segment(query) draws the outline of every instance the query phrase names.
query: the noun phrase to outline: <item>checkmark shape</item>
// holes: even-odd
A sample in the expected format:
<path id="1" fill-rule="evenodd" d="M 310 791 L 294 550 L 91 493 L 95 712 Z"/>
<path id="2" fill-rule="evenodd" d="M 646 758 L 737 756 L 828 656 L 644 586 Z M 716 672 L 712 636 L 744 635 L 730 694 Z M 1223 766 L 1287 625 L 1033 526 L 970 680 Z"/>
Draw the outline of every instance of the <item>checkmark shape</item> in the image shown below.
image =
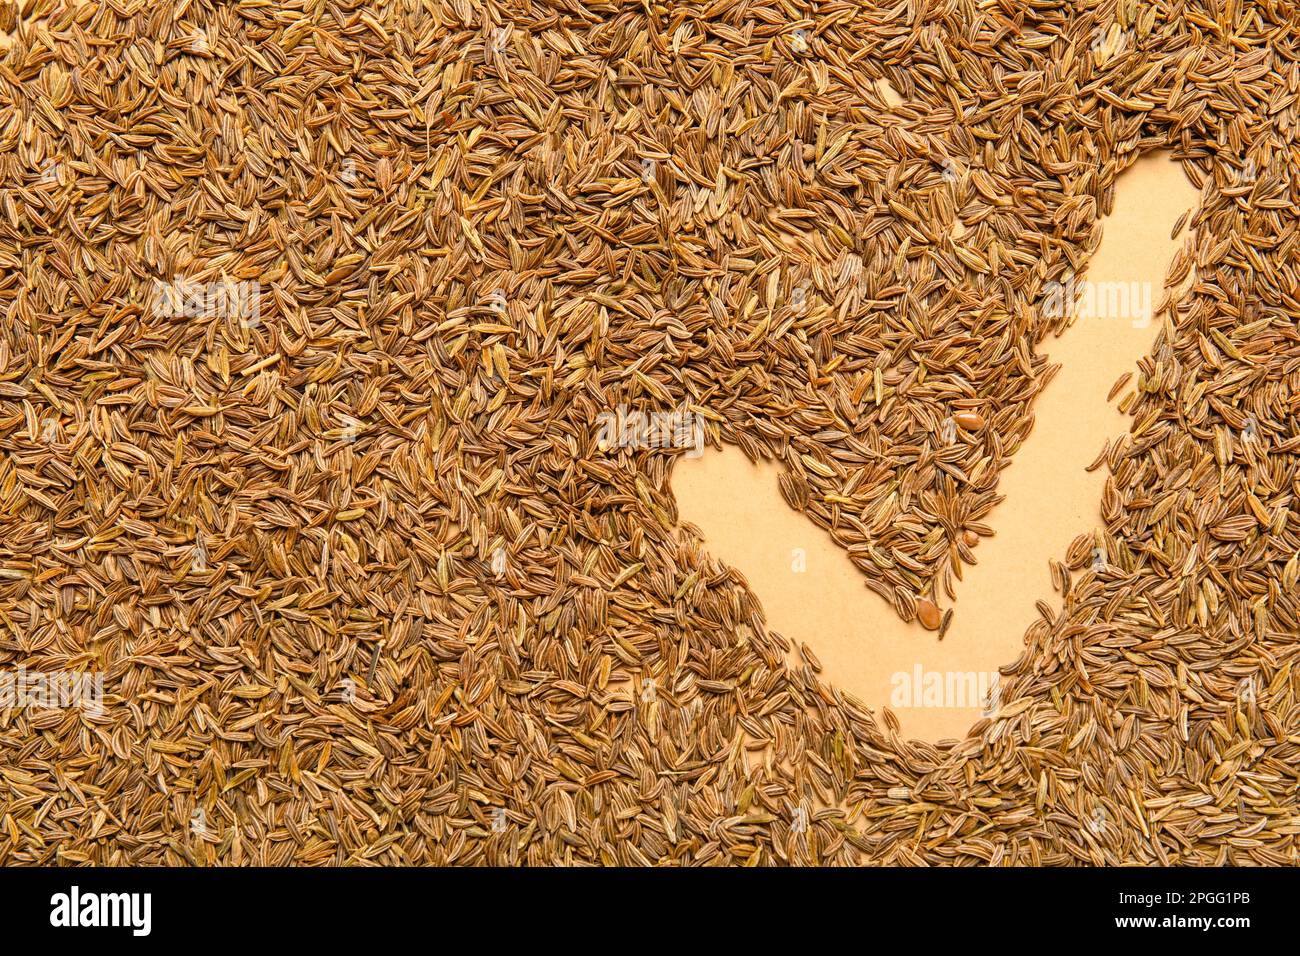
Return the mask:
<path id="1" fill-rule="evenodd" d="M 1107 397 L 1113 383 L 1126 372 L 1137 374 L 1137 362 L 1153 348 L 1160 321 L 1143 321 L 1129 301 L 1130 314 L 1114 315 L 1107 301 L 1119 287 L 1149 282 L 1159 302 L 1168 265 L 1181 240 L 1170 239 L 1171 225 L 1197 203 L 1197 193 L 1166 153 L 1145 156 L 1117 180 L 1114 213 L 1103 222 L 1103 239 L 1073 297 L 1085 313 L 1045 349 L 1061 369 L 1034 402 L 1035 427 L 1000 478 L 998 492 L 1005 498 L 984 521 L 997 532 L 977 545 L 977 564 L 963 568 L 953 602 L 940 595 L 938 603 L 954 610 L 953 621 L 942 642 L 916 622 L 906 623 L 863 583 L 863 576 L 829 534 L 786 504 L 778 491 L 778 464 L 753 464 L 734 446 L 676 464 L 671 482 L 682 520 L 698 530 L 709 553 L 740 571 L 763 605 L 769 627 L 792 642 L 791 667 L 803 664 L 794 648 L 804 643 L 823 666 L 821 678 L 876 711 L 890 706 L 905 736 L 933 740 L 964 736 L 981 717 L 996 710 L 985 697 L 988 678 L 1024 652 L 1026 630 L 1038 616 L 1036 602 L 1059 614 L 1062 596 L 1052 594 L 1049 560 L 1062 560 L 1072 539 L 1105 526 L 1099 511 L 1108 468 L 1086 471 L 1106 442 L 1119 440 L 1132 423 Z"/>

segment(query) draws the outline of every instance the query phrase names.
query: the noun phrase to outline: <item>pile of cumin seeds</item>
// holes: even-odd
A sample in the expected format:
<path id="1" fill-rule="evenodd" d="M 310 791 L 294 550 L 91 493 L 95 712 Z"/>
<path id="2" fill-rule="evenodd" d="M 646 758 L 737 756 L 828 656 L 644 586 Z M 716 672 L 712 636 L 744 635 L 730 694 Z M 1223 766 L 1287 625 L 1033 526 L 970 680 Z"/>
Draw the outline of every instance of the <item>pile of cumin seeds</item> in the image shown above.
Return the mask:
<path id="1" fill-rule="evenodd" d="M 0 709 L 0 862 L 128 864 L 1280 864 L 1296 862 L 1295 495 L 1297 26 L 1283 3 L 916 4 L 874 13 L 853 4 L 327 4 L 142 6 L 18 4 L 0 83 L 0 671 L 102 674 L 103 707 Z M 784 495 L 846 548 L 871 588 L 906 617 L 924 600 L 941 606 L 997 493 L 997 477 L 1031 427 L 1033 399 L 1052 373 L 1037 347 L 1066 321 L 1042 307 L 1048 285 L 1084 272 L 1117 177 L 1142 152 L 1171 146 L 1203 194 L 1169 284 L 1194 270 L 1195 284 L 1161 311 L 1162 332 L 1124 399 L 1134 428 L 1109 446 L 1104 534 L 1085 529 L 1063 559 L 1064 613 L 1030 625 L 995 716 L 941 745 L 902 740 L 889 711 L 871 713 L 788 658 L 751 592 L 679 525 L 666 480 L 682 445 L 602 434 L 601 422 L 671 420 L 785 465 Z"/>

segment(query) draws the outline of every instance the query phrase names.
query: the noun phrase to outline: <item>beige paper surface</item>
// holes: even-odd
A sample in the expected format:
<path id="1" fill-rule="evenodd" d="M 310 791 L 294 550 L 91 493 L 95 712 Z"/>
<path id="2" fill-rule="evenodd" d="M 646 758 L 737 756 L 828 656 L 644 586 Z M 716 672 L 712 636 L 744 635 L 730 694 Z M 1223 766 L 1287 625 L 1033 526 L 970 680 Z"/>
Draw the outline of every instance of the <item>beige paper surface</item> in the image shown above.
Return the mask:
<path id="1" fill-rule="evenodd" d="M 1040 599 L 1059 609 L 1062 599 L 1052 591 L 1048 559 L 1062 559 L 1070 540 L 1101 525 L 1100 502 L 1107 469 L 1085 472 L 1107 441 L 1127 432 L 1132 422 L 1105 398 L 1118 376 L 1130 370 L 1135 376 L 1116 401 L 1137 382 L 1136 362 L 1152 347 L 1159 322 L 1153 317 L 1145 328 L 1128 316 L 1082 315 L 1060 338 L 1046 342 L 1046 352 L 1063 367 L 1035 402 L 1035 428 L 1002 475 L 998 491 L 1006 498 L 985 520 L 997 533 L 976 546 L 977 565 L 963 568 L 964 581 L 956 582 L 953 623 L 942 641 L 916 623 L 904 624 L 884 601 L 864 586 L 862 575 L 823 530 L 785 504 L 777 488 L 778 465 L 753 466 L 738 449 L 708 450 L 698 459 L 678 459 L 671 482 L 682 519 L 699 527 L 710 553 L 742 572 L 763 604 L 769 626 L 796 644 L 806 643 L 823 664 L 822 678 L 874 710 L 890 705 L 905 735 L 931 741 L 964 736 L 982 713 L 979 678 L 1017 659 Z M 1152 309 L 1160 303 L 1168 264 L 1187 233 L 1172 241 L 1169 232 L 1180 215 L 1196 206 L 1197 194 L 1176 164 L 1164 154 L 1144 157 L 1118 180 L 1113 214 L 1103 222 L 1103 241 L 1084 279 L 1092 283 L 1149 282 Z M 892 706 L 895 694 L 912 704 L 926 699 L 912 688 L 918 674 L 937 673 L 945 689 L 939 706 Z"/>

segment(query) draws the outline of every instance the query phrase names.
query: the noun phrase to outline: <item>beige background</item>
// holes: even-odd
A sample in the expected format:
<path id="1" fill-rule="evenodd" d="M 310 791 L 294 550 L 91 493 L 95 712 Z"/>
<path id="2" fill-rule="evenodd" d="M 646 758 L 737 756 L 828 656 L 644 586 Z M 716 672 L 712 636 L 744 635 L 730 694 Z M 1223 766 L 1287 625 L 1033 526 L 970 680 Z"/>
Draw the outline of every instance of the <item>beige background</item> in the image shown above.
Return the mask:
<path id="1" fill-rule="evenodd" d="M 1137 380 L 1136 363 L 1153 345 L 1160 321 L 1138 329 L 1126 318 L 1081 319 L 1047 346 L 1048 355 L 1063 366 L 1034 404 L 1034 430 L 1003 473 L 998 491 L 1006 498 L 985 521 L 997 532 L 977 545 L 978 565 L 963 568 L 964 581 L 956 582 L 953 623 L 942 641 L 916 623 L 903 624 L 889 605 L 864 586 L 862 576 L 827 533 L 787 506 L 777 491 L 778 465 L 752 466 L 738 449 L 708 450 L 698 459 L 678 459 L 671 482 L 682 520 L 696 524 L 712 554 L 742 572 L 763 605 L 769 626 L 796 644 L 806 643 L 823 664 L 822 678 L 875 710 L 889 703 L 896 671 L 990 672 L 1017 659 L 1040 599 L 1059 609 L 1062 600 L 1052 589 L 1048 560 L 1062 560 L 1070 540 L 1101 525 L 1100 504 L 1107 468 L 1085 472 L 1107 441 L 1127 432 L 1132 422 L 1115 407 Z M 1104 236 L 1086 279 L 1093 282 L 1152 282 L 1152 310 L 1161 302 L 1169 261 L 1189 233 L 1170 239 L 1174 222 L 1197 203 L 1197 193 L 1167 154 L 1145 156 L 1117 181 L 1114 214 L 1103 222 Z M 981 714 L 978 707 L 893 707 L 905 735 L 930 740 L 964 736 Z M 1135 376 L 1110 404 L 1106 397 L 1116 379 L 1128 370 Z M 793 571 L 795 548 L 805 549 L 806 571 Z"/>

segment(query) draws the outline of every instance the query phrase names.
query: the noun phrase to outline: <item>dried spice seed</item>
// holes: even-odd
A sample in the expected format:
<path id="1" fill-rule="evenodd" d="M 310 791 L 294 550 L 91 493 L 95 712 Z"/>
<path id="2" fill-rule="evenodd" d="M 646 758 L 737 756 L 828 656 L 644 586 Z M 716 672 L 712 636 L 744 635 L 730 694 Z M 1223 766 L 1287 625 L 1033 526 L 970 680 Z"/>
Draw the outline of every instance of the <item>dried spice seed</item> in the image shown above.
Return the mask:
<path id="1" fill-rule="evenodd" d="M 916 603 L 916 613 L 918 621 L 928 630 L 937 630 L 940 626 L 942 619 L 942 615 L 936 604 L 925 598 L 917 598 Z"/>
<path id="2" fill-rule="evenodd" d="M 104 709 L 0 708 L 0 863 L 131 865 L 1296 865 L 1296 808 L 1297 458 L 1297 66 L 1292 11 L 1276 4 L 1030 4 L 891 9 L 741 5 L 310 4 L 6 4 L 0 100 L 0 673 L 94 669 L 104 675 Z M 895 614 L 947 626 L 934 601 L 988 527 L 1001 473 L 1032 428 L 1034 401 L 1054 372 L 1041 350 L 1072 318 L 1044 305 L 1051 289 L 1085 273 L 1119 176 L 1144 152 L 1170 147 L 1204 200 L 1184 222 L 1151 354 L 1113 390 L 1133 427 L 1107 444 L 1100 529 L 1082 528 L 1053 572 L 1064 606 L 1037 615 L 983 716 L 959 743 L 903 740 L 890 710 L 869 712 L 831 687 L 764 622 L 759 600 L 678 521 L 667 480 L 675 460 L 722 441 L 785 465 L 784 499 L 829 532 Z M 596 423 L 623 408 L 627 435 L 603 440 Z"/>

